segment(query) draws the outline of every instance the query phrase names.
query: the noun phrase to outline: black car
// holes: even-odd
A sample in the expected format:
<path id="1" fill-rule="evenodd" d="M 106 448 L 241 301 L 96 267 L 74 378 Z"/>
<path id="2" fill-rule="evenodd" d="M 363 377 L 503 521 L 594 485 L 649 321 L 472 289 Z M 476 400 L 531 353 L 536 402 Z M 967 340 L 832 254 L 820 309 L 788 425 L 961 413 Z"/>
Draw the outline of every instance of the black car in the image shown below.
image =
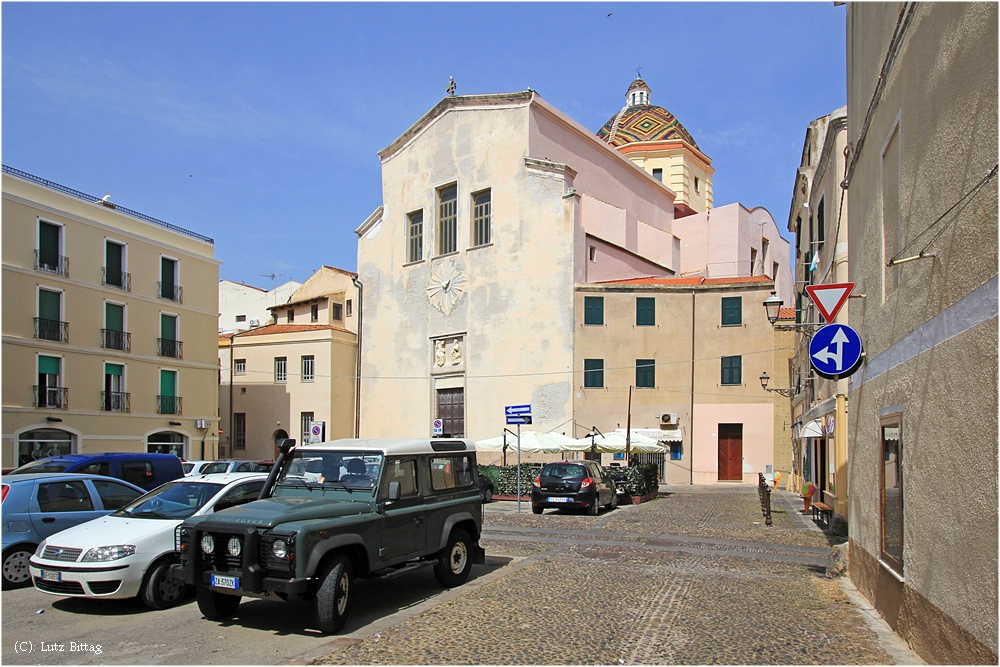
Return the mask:
<path id="1" fill-rule="evenodd" d="M 617 492 L 614 482 L 595 461 L 561 461 L 546 464 L 542 469 L 540 475 L 534 479 L 532 493 L 532 510 L 534 514 L 541 514 L 545 508 L 578 508 L 586 510 L 590 515 L 598 515 L 600 504 L 612 510 L 618 506 Z"/>
<path id="2" fill-rule="evenodd" d="M 492 501 L 495 490 L 492 480 L 484 475 L 480 474 L 479 477 L 479 484 L 480 494 L 482 497 L 484 503 L 488 503 Z"/>

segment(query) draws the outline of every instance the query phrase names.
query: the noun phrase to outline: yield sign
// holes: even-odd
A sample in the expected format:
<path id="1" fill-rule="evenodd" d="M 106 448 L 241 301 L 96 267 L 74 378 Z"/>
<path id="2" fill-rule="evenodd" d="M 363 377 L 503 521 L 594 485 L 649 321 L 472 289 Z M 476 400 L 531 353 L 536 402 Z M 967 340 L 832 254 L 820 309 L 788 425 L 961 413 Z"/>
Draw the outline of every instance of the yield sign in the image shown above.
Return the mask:
<path id="1" fill-rule="evenodd" d="M 832 324 L 837 314 L 847 300 L 856 283 L 810 285 L 805 288 L 821 314 L 828 323 Z"/>

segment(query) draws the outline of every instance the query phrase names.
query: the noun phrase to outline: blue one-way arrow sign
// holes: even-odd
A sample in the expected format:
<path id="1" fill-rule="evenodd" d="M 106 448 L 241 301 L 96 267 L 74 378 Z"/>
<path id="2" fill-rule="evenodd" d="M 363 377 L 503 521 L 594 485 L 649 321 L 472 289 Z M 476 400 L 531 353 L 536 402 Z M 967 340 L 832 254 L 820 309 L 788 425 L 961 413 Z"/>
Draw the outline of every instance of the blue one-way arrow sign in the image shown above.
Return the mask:
<path id="1" fill-rule="evenodd" d="M 505 407 L 505 415 L 509 416 L 516 415 L 531 415 L 531 408 L 530 403 L 526 405 L 514 405 Z"/>

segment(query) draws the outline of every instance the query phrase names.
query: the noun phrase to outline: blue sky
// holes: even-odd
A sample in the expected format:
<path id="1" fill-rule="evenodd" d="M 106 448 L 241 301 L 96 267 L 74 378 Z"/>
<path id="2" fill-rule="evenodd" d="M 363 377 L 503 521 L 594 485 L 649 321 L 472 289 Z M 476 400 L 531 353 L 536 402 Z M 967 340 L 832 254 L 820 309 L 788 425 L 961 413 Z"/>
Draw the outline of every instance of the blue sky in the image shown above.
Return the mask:
<path id="1" fill-rule="evenodd" d="M 351 270 L 356 268 L 356 228 L 381 202 L 380 164 L 376 155 L 444 96 L 450 75 L 456 80 L 459 95 L 532 90 L 594 132 L 619 110 L 638 66 L 652 90 L 652 102 L 673 112 L 713 161 L 715 203 L 767 207 L 783 230 L 787 222 L 791 191 L 808 122 L 846 104 L 845 8 L 830 3 L 247 3 L 7 3 L 2 4 L 2 159 L 5 164 L 99 197 L 110 191 L 116 203 L 214 238 L 221 277 L 270 288 L 271 278 L 304 280 L 323 263 Z"/>

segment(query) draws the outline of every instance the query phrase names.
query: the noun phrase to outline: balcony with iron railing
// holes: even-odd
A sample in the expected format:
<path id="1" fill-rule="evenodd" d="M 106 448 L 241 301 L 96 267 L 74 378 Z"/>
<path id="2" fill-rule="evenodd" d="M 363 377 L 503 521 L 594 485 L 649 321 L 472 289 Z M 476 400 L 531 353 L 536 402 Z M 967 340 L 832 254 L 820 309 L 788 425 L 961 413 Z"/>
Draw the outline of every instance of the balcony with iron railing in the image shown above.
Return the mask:
<path id="1" fill-rule="evenodd" d="M 68 388 L 62 387 L 50 387 L 33 385 L 33 407 L 40 408 L 49 408 L 68 409 Z"/>
<path id="2" fill-rule="evenodd" d="M 177 285 L 160 281 L 158 283 L 158 298 L 165 299 L 179 303 L 183 303 L 183 288 Z"/>
<path id="3" fill-rule="evenodd" d="M 157 395 L 157 414 L 171 414 L 178 415 L 182 414 L 182 397 L 169 396 Z"/>
<path id="4" fill-rule="evenodd" d="M 130 412 L 130 393 L 101 391 L 101 411 L 126 412 Z"/>
<path id="5" fill-rule="evenodd" d="M 130 333 L 121 331 L 106 329 L 102 329 L 102 347 L 106 349 L 118 350 L 126 352 L 130 352 Z"/>
<path id="6" fill-rule="evenodd" d="M 103 266 L 102 285 L 126 291 L 131 291 L 130 282 L 130 273 L 114 271 L 109 272 L 107 268 Z"/>
<path id="7" fill-rule="evenodd" d="M 61 321 L 35 317 L 34 320 L 34 338 L 41 340 L 45 340 L 61 342 L 68 342 L 68 323 Z"/>
<path id="8" fill-rule="evenodd" d="M 179 359 L 183 359 L 183 343 L 180 341 L 170 339 L 158 338 L 158 352 L 159 356 Z"/>
<path id="9" fill-rule="evenodd" d="M 44 253 L 36 249 L 35 254 L 34 270 L 43 271 L 56 274 L 61 276 L 68 277 L 69 261 L 68 257 L 54 254 Z"/>

